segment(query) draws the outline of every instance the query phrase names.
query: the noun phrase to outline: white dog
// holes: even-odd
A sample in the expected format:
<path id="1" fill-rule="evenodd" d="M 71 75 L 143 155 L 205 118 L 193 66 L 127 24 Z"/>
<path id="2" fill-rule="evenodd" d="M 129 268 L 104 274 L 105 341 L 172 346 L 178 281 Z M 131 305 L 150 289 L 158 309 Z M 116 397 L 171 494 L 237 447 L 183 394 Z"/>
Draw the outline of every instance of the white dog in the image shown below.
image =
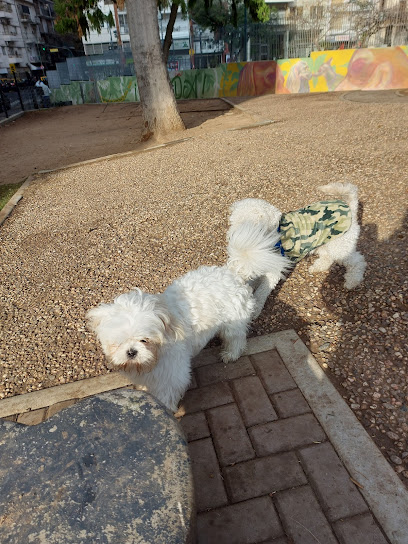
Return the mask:
<path id="1" fill-rule="evenodd" d="M 223 341 L 222 361 L 227 362 L 236 360 L 241 356 L 246 346 L 246 332 L 258 303 L 248 282 L 258 277 L 262 277 L 277 266 L 284 270 L 289 266 L 289 260 L 282 257 L 274 248 L 279 239 L 279 233 L 266 231 L 262 224 L 243 223 L 230 234 L 228 249 L 229 259 L 227 265 L 222 267 L 201 267 L 176 280 L 161 294 L 148 294 L 137 289 L 119 296 L 110 304 L 102 304 L 88 311 L 87 316 L 90 328 L 96 332 L 110 367 L 128 372 L 133 383 L 141 388 L 146 389 L 171 410 L 175 411 L 190 382 L 191 376 L 190 360 L 202 350 L 211 338 L 218 334 Z"/>
<path id="2" fill-rule="evenodd" d="M 254 314 L 254 318 L 260 314 L 268 296 L 278 283 L 287 268 L 289 258 L 293 265 L 308 254 L 316 253 L 319 257 L 309 269 L 311 273 L 328 270 L 334 262 L 345 266 L 345 288 L 352 289 L 363 281 L 366 264 L 364 257 L 356 249 L 360 229 L 357 218 L 358 210 L 358 190 L 353 184 L 332 183 L 319 188 L 325 193 L 338 197 L 338 200 L 325 200 L 296 211 L 283 214 L 276 208 L 263 199 L 245 199 L 234 203 L 231 208 L 230 223 L 227 239 L 231 239 L 243 224 L 257 224 L 262 226 L 266 233 L 278 232 L 280 237 L 276 250 L 281 256 L 281 260 L 277 259 L 276 264 L 261 280 L 255 292 L 257 304 Z"/>

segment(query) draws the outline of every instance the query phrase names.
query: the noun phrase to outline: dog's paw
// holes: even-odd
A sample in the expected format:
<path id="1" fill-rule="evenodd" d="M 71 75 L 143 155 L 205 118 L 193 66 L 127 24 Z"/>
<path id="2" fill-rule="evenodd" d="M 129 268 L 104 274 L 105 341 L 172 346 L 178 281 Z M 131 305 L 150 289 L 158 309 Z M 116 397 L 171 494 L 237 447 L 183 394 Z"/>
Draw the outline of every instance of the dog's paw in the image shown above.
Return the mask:
<path id="1" fill-rule="evenodd" d="M 235 361 L 240 357 L 238 357 L 234 354 L 231 353 L 227 351 L 222 351 L 220 354 L 221 361 L 226 364 L 230 363 L 231 362 Z"/>
<path id="2" fill-rule="evenodd" d="M 327 270 L 331 267 L 331 262 L 327 262 L 320 260 L 322 259 L 317 259 L 308 269 L 311 274 L 328 271 Z"/>
<path id="3" fill-rule="evenodd" d="M 344 284 L 345 289 L 350 290 L 354 289 L 360 285 L 361 284 L 361 280 L 355 279 L 346 279 L 345 283 Z"/>

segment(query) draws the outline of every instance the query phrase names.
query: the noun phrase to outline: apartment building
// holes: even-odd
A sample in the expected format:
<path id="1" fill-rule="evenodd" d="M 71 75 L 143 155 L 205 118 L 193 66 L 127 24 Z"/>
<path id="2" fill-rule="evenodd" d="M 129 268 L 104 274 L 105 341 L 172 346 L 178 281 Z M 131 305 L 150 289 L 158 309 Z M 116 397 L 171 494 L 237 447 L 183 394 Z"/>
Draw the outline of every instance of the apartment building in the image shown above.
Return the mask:
<path id="1" fill-rule="evenodd" d="M 49 0 L 0 0 L 0 77 L 11 77 L 10 65 L 14 66 L 18 78 L 25 79 L 31 76 L 45 74 L 45 70 L 53 67 L 57 62 L 75 54 L 76 47 L 72 37 L 61 37 L 55 32 L 54 25 L 55 14 L 53 8 L 53 2 Z"/>
<path id="2" fill-rule="evenodd" d="M 200 29 L 195 24 L 191 25 L 189 19 L 179 10 L 172 34 L 173 39 L 168 60 L 168 68 L 177 70 L 188 69 L 192 67 L 205 67 L 212 64 L 216 66 L 220 62 L 224 46 L 223 42 L 216 41 L 212 32 Z M 87 39 L 83 38 L 84 51 L 86 55 L 96 55 L 121 48 L 126 52 L 131 52 L 130 40 L 126 9 L 126 5 L 123 10 L 118 9 L 119 35 L 116 28 L 106 24 L 99 34 L 95 31 L 91 31 Z M 170 7 L 158 11 L 159 33 L 162 43 L 165 37 L 170 15 Z M 106 16 L 111 12 L 114 16 L 114 6 L 111 0 L 100 0 L 98 5 Z M 119 46 L 119 39 L 123 43 Z"/>

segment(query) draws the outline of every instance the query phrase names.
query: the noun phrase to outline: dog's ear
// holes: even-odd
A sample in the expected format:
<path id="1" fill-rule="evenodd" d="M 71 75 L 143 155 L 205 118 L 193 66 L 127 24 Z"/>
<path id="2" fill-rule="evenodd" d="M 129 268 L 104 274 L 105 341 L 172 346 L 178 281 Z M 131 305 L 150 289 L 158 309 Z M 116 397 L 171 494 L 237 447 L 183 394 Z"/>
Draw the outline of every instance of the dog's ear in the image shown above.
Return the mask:
<path id="1" fill-rule="evenodd" d="M 168 336 L 175 341 L 184 339 L 185 334 L 180 322 L 169 312 L 167 307 L 161 295 L 157 299 L 155 306 L 155 313 L 160 319 L 163 323 L 165 331 Z"/>
<path id="2" fill-rule="evenodd" d="M 102 304 L 98 306 L 91 309 L 86 313 L 85 317 L 87 321 L 88 326 L 93 332 L 98 327 L 103 319 L 107 316 L 110 305 L 106 304 Z"/>

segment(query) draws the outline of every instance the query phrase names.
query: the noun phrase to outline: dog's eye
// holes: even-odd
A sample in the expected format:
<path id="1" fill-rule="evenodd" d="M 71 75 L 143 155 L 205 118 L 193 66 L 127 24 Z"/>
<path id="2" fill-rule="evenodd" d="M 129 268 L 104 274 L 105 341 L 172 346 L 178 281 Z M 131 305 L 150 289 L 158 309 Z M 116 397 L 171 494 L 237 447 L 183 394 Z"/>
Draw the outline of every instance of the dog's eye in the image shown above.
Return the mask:
<path id="1" fill-rule="evenodd" d="M 147 343 L 147 340 L 146 339 L 142 339 L 141 341 L 140 339 L 140 342 L 145 343 Z"/>

